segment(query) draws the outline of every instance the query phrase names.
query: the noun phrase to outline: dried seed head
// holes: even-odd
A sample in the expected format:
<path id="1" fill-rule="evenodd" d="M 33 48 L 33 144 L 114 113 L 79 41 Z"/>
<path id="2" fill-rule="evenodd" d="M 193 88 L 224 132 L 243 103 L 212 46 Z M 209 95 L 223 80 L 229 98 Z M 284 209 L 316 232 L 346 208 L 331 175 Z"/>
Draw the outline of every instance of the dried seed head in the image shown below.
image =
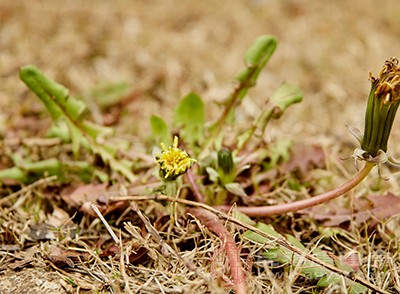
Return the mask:
<path id="1" fill-rule="evenodd" d="M 370 71 L 370 79 L 375 86 L 375 90 L 374 95 L 379 99 L 385 104 L 391 103 L 400 100 L 400 73 L 399 62 L 397 58 L 393 57 L 386 61 L 379 75 L 379 78 L 374 78 Z"/>

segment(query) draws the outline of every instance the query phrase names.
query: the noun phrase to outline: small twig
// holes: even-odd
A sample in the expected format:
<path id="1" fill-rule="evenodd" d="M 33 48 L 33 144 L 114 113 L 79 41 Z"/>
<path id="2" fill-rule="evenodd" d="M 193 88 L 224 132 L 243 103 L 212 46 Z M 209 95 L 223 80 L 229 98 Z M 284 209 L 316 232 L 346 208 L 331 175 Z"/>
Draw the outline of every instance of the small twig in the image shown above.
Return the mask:
<path id="1" fill-rule="evenodd" d="M 375 165 L 375 164 L 367 162 L 366 163 L 363 168 L 350 180 L 344 184 L 335 189 L 307 199 L 292 202 L 283 204 L 267 206 L 262 206 L 246 207 L 238 206 L 237 208 L 240 212 L 252 217 L 262 217 L 281 214 L 296 211 L 307 208 L 312 207 L 336 198 L 340 196 L 349 191 L 359 184 L 370 172 Z M 231 205 L 224 205 L 222 206 L 216 206 L 213 208 L 227 212 L 231 210 Z"/>
<path id="2" fill-rule="evenodd" d="M 149 195 L 147 196 L 129 196 L 111 197 L 110 201 L 144 201 L 148 200 L 163 201 L 174 201 L 190 206 L 203 208 L 217 215 L 218 217 L 231 222 L 255 233 L 274 242 L 283 247 L 317 264 L 326 268 L 332 272 L 358 283 L 361 284 L 377 293 L 386 294 L 390 294 L 356 275 L 354 275 L 350 272 L 340 269 L 323 261 L 308 253 L 303 252 L 300 248 L 293 246 L 284 239 L 276 237 L 248 224 L 240 221 L 216 209 L 205 204 L 183 199 L 177 199 L 172 197 L 161 195 Z"/>
<path id="3" fill-rule="evenodd" d="M 91 203 L 90 205 L 92 209 L 97 215 L 100 219 L 110 234 L 115 243 L 119 246 L 121 245 L 120 241 L 107 222 L 101 213 L 98 208 L 95 204 Z"/>
<path id="4" fill-rule="evenodd" d="M 224 249 L 228 258 L 230 266 L 231 275 L 233 279 L 237 294 L 247 294 L 246 281 L 246 276 L 240 258 L 239 250 L 237 247 L 235 242 L 228 231 L 215 214 L 211 213 L 211 212 L 204 209 L 200 209 L 192 208 L 187 211 L 192 214 L 197 218 L 211 231 L 217 234 L 220 239 L 222 240 Z"/>

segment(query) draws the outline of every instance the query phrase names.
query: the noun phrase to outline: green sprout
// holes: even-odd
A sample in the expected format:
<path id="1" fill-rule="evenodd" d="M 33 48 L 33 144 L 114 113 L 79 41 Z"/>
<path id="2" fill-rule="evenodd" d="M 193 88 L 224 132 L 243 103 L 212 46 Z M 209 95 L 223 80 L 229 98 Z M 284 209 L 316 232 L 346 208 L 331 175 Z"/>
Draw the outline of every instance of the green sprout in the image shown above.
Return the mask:
<path id="1" fill-rule="evenodd" d="M 218 170 L 220 179 L 223 184 L 225 184 L 233 182 L 235 176 L 235 172 L 233 159 L 232 152 L 229 150 L 225 148 L 219 150 L 217 154 Z"/>

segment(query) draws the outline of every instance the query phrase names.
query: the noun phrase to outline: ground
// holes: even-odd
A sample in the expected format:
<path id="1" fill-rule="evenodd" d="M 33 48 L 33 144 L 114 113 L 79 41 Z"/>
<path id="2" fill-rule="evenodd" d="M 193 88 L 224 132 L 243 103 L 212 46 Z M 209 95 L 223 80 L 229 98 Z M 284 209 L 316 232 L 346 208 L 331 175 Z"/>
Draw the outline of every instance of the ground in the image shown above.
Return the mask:
<path id="1" fill-rule="evenodd" d="M 148 135 L 151 131 L 149 121 L 153 113 L 171 123 L 175 107 L 181 98 L 189 92 L 197 92 L 207 104 L 206 119 L 214 119 L 221 109 L 219 104 L 233 88 L 232 78 L 243 68 L 243 54 L 256 37 L 263 34 L 275 35 L 279 42 L 276 52 L 261 75 L 256 87 L 250 91 L 238 115 L 237 124 L 242 125 L 256 117 L 274 90 L 285 81 L 298 86 L 304 93 L 303 102 L 289 109 L 284 118 L 272 124 L 265 140 L 280 138 L 291 139 L 294 145 L 317 145 L 328 151 L 327 162 L 333 158 L 344 158 L 350 156 L 357 143 L 347 130 L 346 125 L 363 128 L 365 107 L 370 87 L 369 70 L 376 76 L 387 58 L 399 55 L 400 8 L 395 0 L 373 1 L 337 1 L 269 0 L 199 1 L 157 0 L 143 1 L 68 1 L 61 4 L 54 1 L 20 1 L 2 0 L 0 4 L 0 138 L 7 140 L 22 138 L 43 138 L 51 122 L 44 113 L 42 105 L 18 78 L 18 71 L 21 66 L 34 63 L 48 76 L 69 88 L 71 94 L 85 96 L 95 122 L 115 127 L 118 134 L 129 139 L 141 152 L 151 154 L 148 144 Z M 56 270 L 43 261 L 30 263 L 12 270 L 3 268 L 3 264 L 20 253 L 11 250 L 8 257 L 5 247 L 1 247 L 0 278 L 0 293 L 57 293 L 78 291 L 65 281 L 66 273 L 61 271 L 64 279 L 59 278 Z M 126 82 L 130 90 L 130 96 L 117 114 L 110 112 L 107 117 L 89 94 L 95 86 L 114 82 Z M 98 284 L 95 289 L 121 291 L 117 286 L 100 287 L 105 280 L 97 273 L 92 280 L 82 271 L 80 280 L 84 285 L 83 290 L 90 290 L 89 284 Z M 385 191 L 398 194 L 397 171 L 384 168 L 383 173 L 391 179 L 383 184 Z M 396 121 L 389 146 L 391 154 L 399 157 L 400 132 Z M 340 170 L 339 182 L 356 172 L 351 162 L 346 161 Z M 394 269 L 391 289 L 399 289 L 398 273 Z M 371 181 L 359 190 L 368 189 L 377 182 L 378 174 L 374 172 Z M 4 223 L 11 220 L 0 218 L 0 233 L 7 234 Z M 146 291 L 155 291 L 158 281 L 156 276 Z M 200 292 L 206 290 L 195 285 L 194 278 L 192 288 Z M 0 200 L 1 211 L 10 208 Z M 0 168 L 8 167 L 9 161 L 0 162 Z M 26 218 L 29 212 L 16 210 L 15 214 L 21 213 Z M 253 281 L 250 286 L 257 290 L 257 283 Z M 147 248 L 150 255 L 154 253 L 154 248 Z M 17 231 L 26 232 L 22 224 Z M 53 250 L 41 248 L 49 255 Z M 398 258 L 392 266 L 397 269 Z M 108 267 L 105 263 L 97 267 Z M 188 227 L 195 224 L 187 222 Z M 44 241 L 37 242 L 43 246 Z"/>

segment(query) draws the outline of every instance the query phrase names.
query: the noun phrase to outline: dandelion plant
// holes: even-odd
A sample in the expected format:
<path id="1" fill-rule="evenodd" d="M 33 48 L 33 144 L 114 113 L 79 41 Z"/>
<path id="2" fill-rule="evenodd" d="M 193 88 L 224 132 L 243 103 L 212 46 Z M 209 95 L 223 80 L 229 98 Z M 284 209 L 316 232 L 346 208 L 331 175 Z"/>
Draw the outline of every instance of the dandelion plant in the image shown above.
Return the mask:
<path id="1" fill-rule="evenodd" d="M 400 74 L 399 61 L 393 57 L 386 61 L 377 79 L 370 74 L 371 88 L 365 115 L 365 130 L 363 135 L 356 128 L 350 128 L 351 132 L 356 136 L 362 146 L 356 149 L 353 156 L 356 161 L 363 161 L 365 166 L 350 180 L 337 188 L 319 195 L 306 199 L 280 205 L 253 207 L 238 207 L 238 210 L 250 216 L 263 216 L 280 214 L 299 210 L 314 206 L 341 196 L 355 187 L 368 175 L 375 165 L 383 163 L 387 161 L 394 162 L 387 153 L 387 148 L 389 137 L 397 110 L 400 103 Z M 220 206 L 219 208 L 225 210 L 229 210 L 230 206 Z"/>

